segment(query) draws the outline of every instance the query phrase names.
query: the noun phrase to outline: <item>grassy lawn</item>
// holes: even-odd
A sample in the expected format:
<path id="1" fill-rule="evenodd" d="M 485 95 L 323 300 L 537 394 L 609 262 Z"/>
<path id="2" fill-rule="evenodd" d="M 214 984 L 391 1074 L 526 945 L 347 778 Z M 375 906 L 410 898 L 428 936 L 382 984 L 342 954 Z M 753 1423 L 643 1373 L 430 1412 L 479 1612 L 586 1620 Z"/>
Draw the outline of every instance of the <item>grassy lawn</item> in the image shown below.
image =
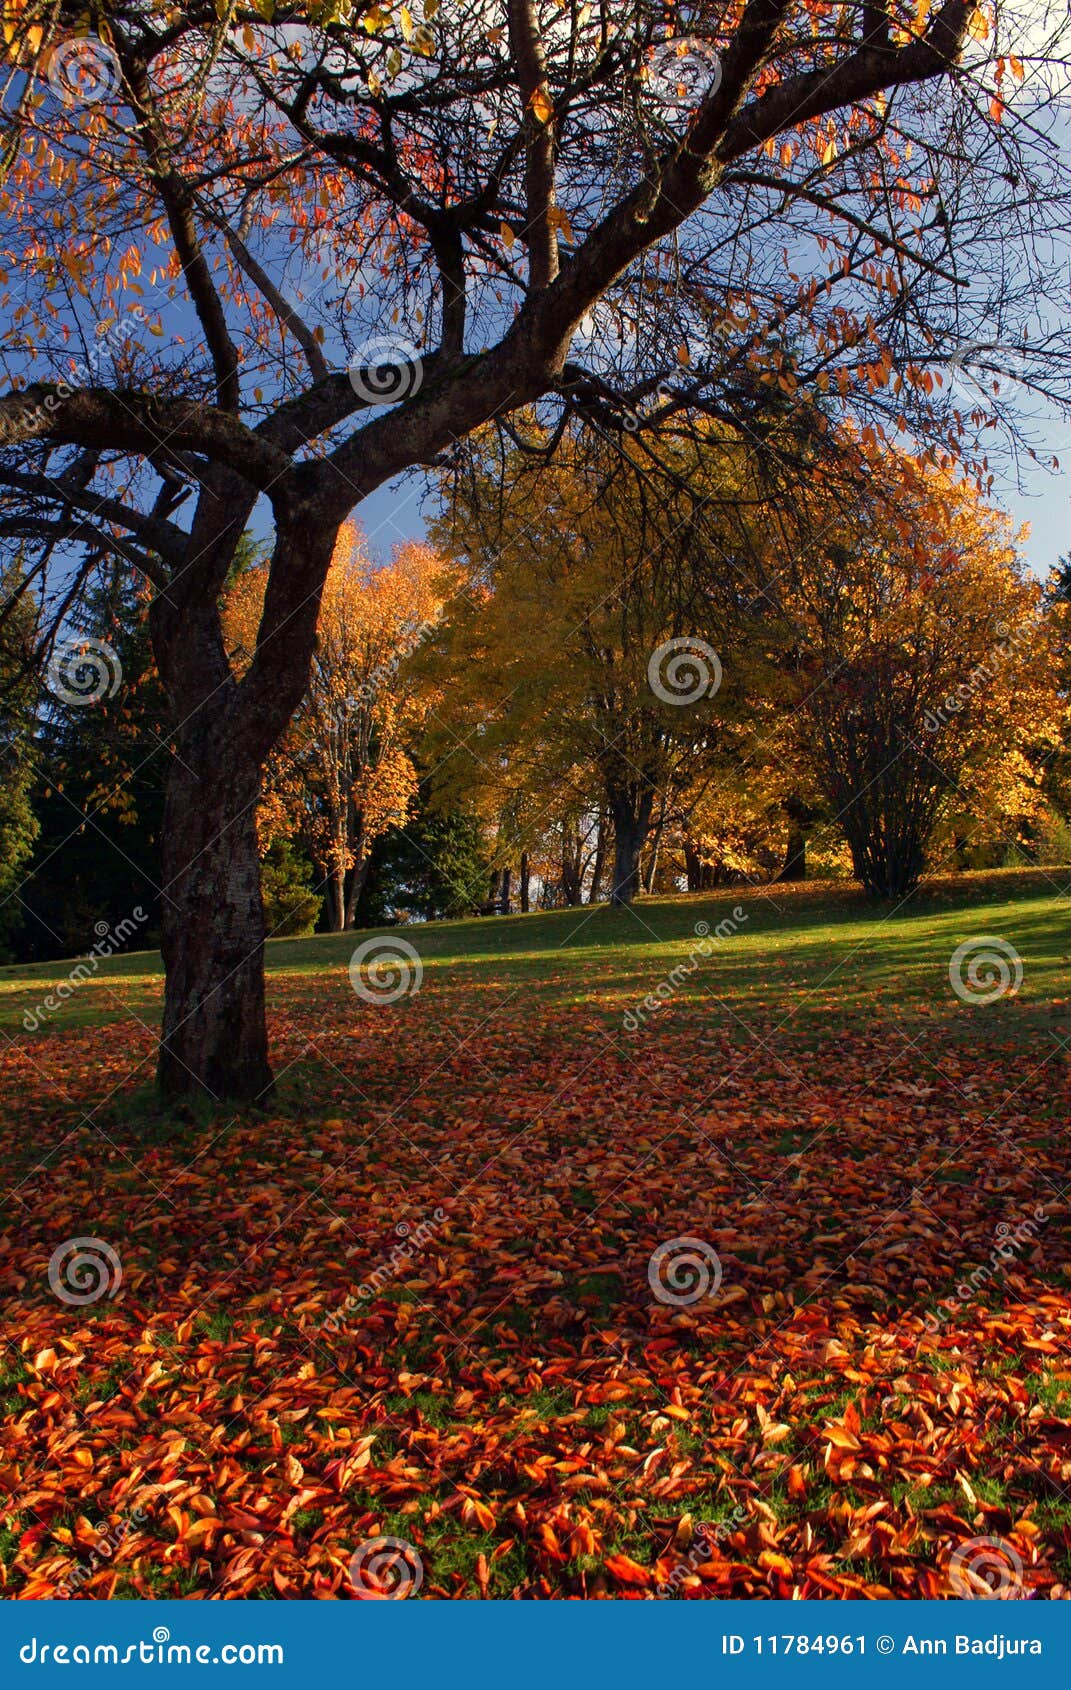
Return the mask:
<path id="1" fill-rule="evenodd" d="M 270 1012 L 280 1091 L 269 1111 L 158 1113 L 148 1091 L 162 987 L 157 956 L 110 958 L 53 1013 L 39 1011 L 67 968 L 0 969 L 8 1189 L 0 1237 L 7 1268 L 0 1360 L 1 1561 L 8 1595 L 353 1596 L 387 1536 L 426 1596 L 949 1596 L 994 1564 L 1011 1592 L 1062 1597 L 1071 1585 L 1071 1267 L 1067 1258 L 1069 869 L 938 879 L 900 908 L 872 909 L 848 886 L 782 888 L 396 930 L 418 953 L 421 988 L 386 1004 L 356 995 L 347 968 L 359 934 L 270 943 Z M 89 1303 L 66 1302 L 49 1283 L 50 1263 L 67 1240 L 90 1237 L 107 1243 L 107 1292 Z M 1002 941 L 1005 980 L 990 970 L 954 991 L 948 968 L 958 949 L 984 937 Z"/>

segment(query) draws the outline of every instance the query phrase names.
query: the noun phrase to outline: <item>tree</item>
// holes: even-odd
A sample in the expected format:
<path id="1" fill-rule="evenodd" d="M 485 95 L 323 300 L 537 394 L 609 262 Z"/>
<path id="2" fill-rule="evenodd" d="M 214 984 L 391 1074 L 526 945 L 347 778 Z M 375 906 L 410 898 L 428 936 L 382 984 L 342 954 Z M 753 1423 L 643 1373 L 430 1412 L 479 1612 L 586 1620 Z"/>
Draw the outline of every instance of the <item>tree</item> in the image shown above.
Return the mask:
<path id="1" fill-rule="evenodd" d="M 849 843 L 856 876 L 874 898 L 900 898 L 917 884 L 942 815 L 964 818 L 1002 807 L 1019 808 L 1040 783 L 1027 758 L 1028 748 L 1055 719 L 1054 667 L 1039 585 L 1018 561 L 1008 518 L 985 505 L 971 487 L 908 457 L 874 454 L 870 490 L 808 547 L 801 547 L 786 599 L 797 639 L 799 748 Z"/>
<path id="2" fill-rule="evenodd" d="M 137 906 L 147 912 L 137 940 L 144 949 L 157 943 L 160 931 L 159 846 L 170 745 L 170 727 L 165 697 L 153 661 L 148 632 L 148 596 L 143 586 L 115 567 L 91 592 L 73 627 L 55 651 L 37 705 L 33 739 L 21 766 L 33 775 L 33 807 L 41 825 L 21 894 L 23 920 L 14 940 L 20 958 L 51 958 L 85 951 L 98 922 L 114 928 Z"/>
<path id="3" fill-rule="evenodd" d="M 22 657 L 34 638 L 32 606 L 17 592 L 24 578 L 21 560 L 15 559 L 0 579 L 6 601 L 14 605 L 0 632 L 0 948 L 0 956 L 21 917 L 21 905 L 17 896 L 20 878 L 40 829 L 32 802 L 34 764 L 28 750 L 32 737 L 36 687 L 26 673 Z"/>
<path id="4" fill-rule="evenodd" d="M 391 828 L 374 847 L 370 874 L 357 909 L 357 925 L 369 925 L 415 917 L 425 920 L 453 919 L 477 913 L 484 901 L 489 873 L 489 853 L 480 820 L 470 811 L 429 806 L 424 789 L 414 816 L 404 829 Z"/>
<path id="5" fill-rule="evenodd" d="M 743 669 L 727 661 L 739 638 L 734 592 L 741 470 L 748 455 L 705 437 L 698 453 L 665 445 L 676 474 L 652 468 L 637 446 L 609 449 L 566 433 L 551 460 L 515 450 L 501 463 L 490 444 L 470 475 L 457 480 L 448 514 L 436 531 L 442 547 L 463 549 L 468 565 L 464 588 L 448 605 L 425 666 L 449 702 L 433 721 L 431 742 L 442 780 L 511 796 L 514 842 L 532 848 L 551 819 L 563 829 L 562 889 L 567 903 L 579 902 L 602 811 L 612 823 L 614 850 L 609 892 L 611 903 L 630 903 L 640 888 L 640 862 L 660 796 L 667 802 L 720 752 L 731 733 Z"/>
<path id="6" fill-rule="evenodd" d="M 330 894 L 330 926 L 337 932 L 352 927 L 374 843 L 391 826 L 403 823 L 417 791 L 417 774 L 408 751 L 425 708 L 409 681 L 404 660 L 439 618 L 442 562 L 427 546 L 410 544 L 397 548 L 389 565 L 379 566 L 368 556 L 362 536 L 348 524 L 342 531 L 324 588 L 308 691 L 283 740 L 270 757 L 261 815 L 262 848 L 295 832 L 303 839 Z M 255 568 L 238 576 L 228 596 L 224 621 L 237 669 L 244 673 L 252 659 L 267 586 L 267 571 Z"/>
<path id="7" fill-rule="evenodd" d="M 958 434 L 963 418 L 934 396 L 932 372 L 970 335 L 1017 332 L 1057 278 L 1030 263 L 1031 242 L 1064 214 L 1060 188 L 1009 98 L 1021 66 L 1002 40 L 968 42 L 974 0 L 945 0 L 929 15 L 910 6 L 750 0 L 723 15 L 639 0 L 620 10 L 543 8 L 534 0 L 445 7 L 418 27 L 407 10 L 275 3 L 247 7 L 112 0 L 86 34 L 82 8 L 66 0 L 12 0 L 21 27 L 0 209 L 5 251 L 29 283 L 3 347 L 15 390 L 0 400 L 0 530 L 66 562 L 40 603 L 54 619 L 101 552 L 118 555 L 153 582 L 153 649 L 178 727 L 163 824 L 163 949 L 167 979 L 158 1080 L 166 1093 L 257 1098 L 270 1090 L 256 820 L 263 766 L 305 693 L 325 580 L 341 525 L 366 496 L 405 469 L 434 462 L 474 428 L 549 394 L 564 411 L 640 422 L 654 412 L 702 403 L 745 420 L 763 383 L 803 395 L 819 381 L 859 410 Z M 270 507 L 275 534 L 254 658 L 241 678 L 228 665 L 219 601 L 236 548 L 258 502 Z M 968 306 L 956 285 L 959 268 L 1009 279 Z M 87 102 L 59 39 L 77 34 Z M 1032 343 L 1041 375 L 1053 367 L 1048 329 Z M 809 254 L 810 273 L 792 281 L 783 253 Z M 1005 263 L 1022 229 L 1018 270 Z"/>

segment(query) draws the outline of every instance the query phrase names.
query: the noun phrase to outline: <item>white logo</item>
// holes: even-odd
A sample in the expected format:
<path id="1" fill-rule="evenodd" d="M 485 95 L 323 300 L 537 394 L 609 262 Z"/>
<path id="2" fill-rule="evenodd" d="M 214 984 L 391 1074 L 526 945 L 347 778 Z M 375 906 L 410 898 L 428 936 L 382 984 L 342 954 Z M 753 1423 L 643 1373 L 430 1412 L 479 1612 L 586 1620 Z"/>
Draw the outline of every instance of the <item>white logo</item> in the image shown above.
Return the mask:
<path id="1" fill-rule="evenodd" d="M 112 98 L 120 88 L 121 68 L 114 50 L 95 35 L 68 38 L 53 48 L 48 57 L 46 75 L 53 92 L 67 106 L 98 103 Z"/>
<path id="2" fill-rule="evenodd" d="M 957 946 L 949 962 L 949 977 L 954 993 L 965 1003 L 984 1005 L 994 1002 L 1010 990 L 1019 991 L 1023 977 L 1023 965 L 1019 954 L 1008 942 L 997 936 L 984 935 L 970 937 Z"/>
<path id="3" fill-rule="evenodd" d="M 57 1247 L 49 1261 L 48 1282 L 55 1295 L 66 1304 L 79 1306 L 94 1303 L 103 1297 L 114 1298 L 122 1282 L 121 1262 L 114 1249 L 104 1240 L 94 1237 L 81 1237 L 66 1241 Z"/>
<path id="4" fill-rule="evenodd" d="M 390 1537 L 376 1537 L 361 1544 L 352 1557 L 349 1566 L 349 1578 L 355 1594 L 359 1599 L 373 1598 L 399 1600 L 415 1595 L 420 1589 L 423 1581 L 423 1564 L 418 1550 L 408 1541 Z"/>
<path id="5" fill-rule="evenodd" d="M 47 684 L 51 692 L 64 703 L 77 706 L 95 703 L 116 693 L 122 681 L 122 668 L 118 656 L 112 647 L 105 642 L 94 639 L 71 638 L 54 647 L 47 671 Z"/>
<path id="6" fill-rule="evenodd" d="M 998 1536 L 984 1536 L 969 1540 L 959 1546 L 951 1558 L 949 1565 L 950 1584 L 961 1599 L 1012 1599 L 1022 1594 L 1023 1562 L 1012 1546 Z"/>
<path id="7" fill-rule="evenodd" d="M 423 365 L 420 350 L 407 341 L 381 337 L 365 342 L 358 350 L 348 372 L 350 383 L 358 397 L 371 406 L 392 404 L 414 396 L 420 389 L 423 378 Z"/>
<path id="8" fill-rule="evenodd" d="M 703 1240 L 689 1236 L 680 1236 L 660 1245 L 651 1255 L 648 1266 L 648 1282 L 657 1301 L 667 1305 L 686 1306 L 717 1294 L 722 1282 L 723 1268 L 717 1252 Z"/>
<path id="9" fill-rule="evenodd" d="M 349 966 L 350 981 L 355 994 L 365 1002 L 377 1004 L 388 1004 L 419 991 L 422 981 L 422 962 L 414 946 L 403 939 L 375 937 L 362 942 L 353 952 Z"/>
<path id="10" fill-rule="evenodd" d="M 723 675 L 722 665 L 716 652 L 707 642 L 695 636 L 681 636 L 666 641 L 652 653 L 647 666 L 648 681 L 652 691 L 663 703 L 675 705 L 690 705 L 705 697 L 713 697 L 720 687 Z"/>
<path id="11" fill-rule="evenodd" d="M 661 44 L 655 51 L 648 68 L 648 89 L 657 101 L 672 108 L 692 108 L 718 90 L 722 77 L 722 67 L 718 54 L 708 42 L 692 37 L 675 37 Z"/>

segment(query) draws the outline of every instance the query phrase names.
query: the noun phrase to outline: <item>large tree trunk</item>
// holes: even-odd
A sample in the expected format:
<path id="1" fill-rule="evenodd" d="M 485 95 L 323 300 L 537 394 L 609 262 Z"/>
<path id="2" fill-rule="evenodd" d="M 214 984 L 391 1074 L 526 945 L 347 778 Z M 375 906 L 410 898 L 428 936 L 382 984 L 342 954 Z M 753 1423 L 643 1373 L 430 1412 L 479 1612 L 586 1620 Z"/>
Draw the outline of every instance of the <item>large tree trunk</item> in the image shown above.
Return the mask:
<path id="1" fill-rule="evenodd" d="M 321 593 L 339 524 L 315 510 L 295 509 L 292 524 L 279 526 L 255 655 L 240 682 L 227 661 L 217 602 L 254 500 L 250 489 L 234 475 L 208 475 L 190 537 L 190 563 L 154 600 L 149 614 L 153 648 L 178 729 L 176 753 L 169 776 L 163 829 L 162 948 L 165 966 L 165 1004 L 157 1083 L 167 1097 L 199 1095 L 227 1101 L 260 1101 L 270 1092 L 264 985 L 264 925 L 255 821 L 264 760 L 285 730 L 305 691 L 315 639 Z"/>
<path id="2" fill-rule="evenodd" d="M 169 778 L 164 817 L 162 947 L 167 983 L 158 1079 L 162 1091 L 171 1097 L 199 1093 L 218 1099 L 258 1100 L 271 1092 L 272 1076 L 268 1061 L 264 990 L 264 926 L 255 820 L 261 774 L 256 756 L 231 744 L 190 764 L 190 748 L 181 746 Z"/>

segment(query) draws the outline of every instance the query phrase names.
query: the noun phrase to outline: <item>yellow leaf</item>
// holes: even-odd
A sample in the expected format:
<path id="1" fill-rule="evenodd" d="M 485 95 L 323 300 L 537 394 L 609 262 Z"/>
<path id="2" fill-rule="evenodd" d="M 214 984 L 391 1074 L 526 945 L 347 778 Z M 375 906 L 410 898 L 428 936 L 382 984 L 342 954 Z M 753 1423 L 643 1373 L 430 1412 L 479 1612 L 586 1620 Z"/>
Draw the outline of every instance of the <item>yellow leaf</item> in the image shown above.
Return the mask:
<path id="1" fill-rule="evenodd" d="M 553 107 L 545 86 L 541 86 L 533 92 L 528 105 L 540 123 L 548 124 L 553 115 Z"/>

